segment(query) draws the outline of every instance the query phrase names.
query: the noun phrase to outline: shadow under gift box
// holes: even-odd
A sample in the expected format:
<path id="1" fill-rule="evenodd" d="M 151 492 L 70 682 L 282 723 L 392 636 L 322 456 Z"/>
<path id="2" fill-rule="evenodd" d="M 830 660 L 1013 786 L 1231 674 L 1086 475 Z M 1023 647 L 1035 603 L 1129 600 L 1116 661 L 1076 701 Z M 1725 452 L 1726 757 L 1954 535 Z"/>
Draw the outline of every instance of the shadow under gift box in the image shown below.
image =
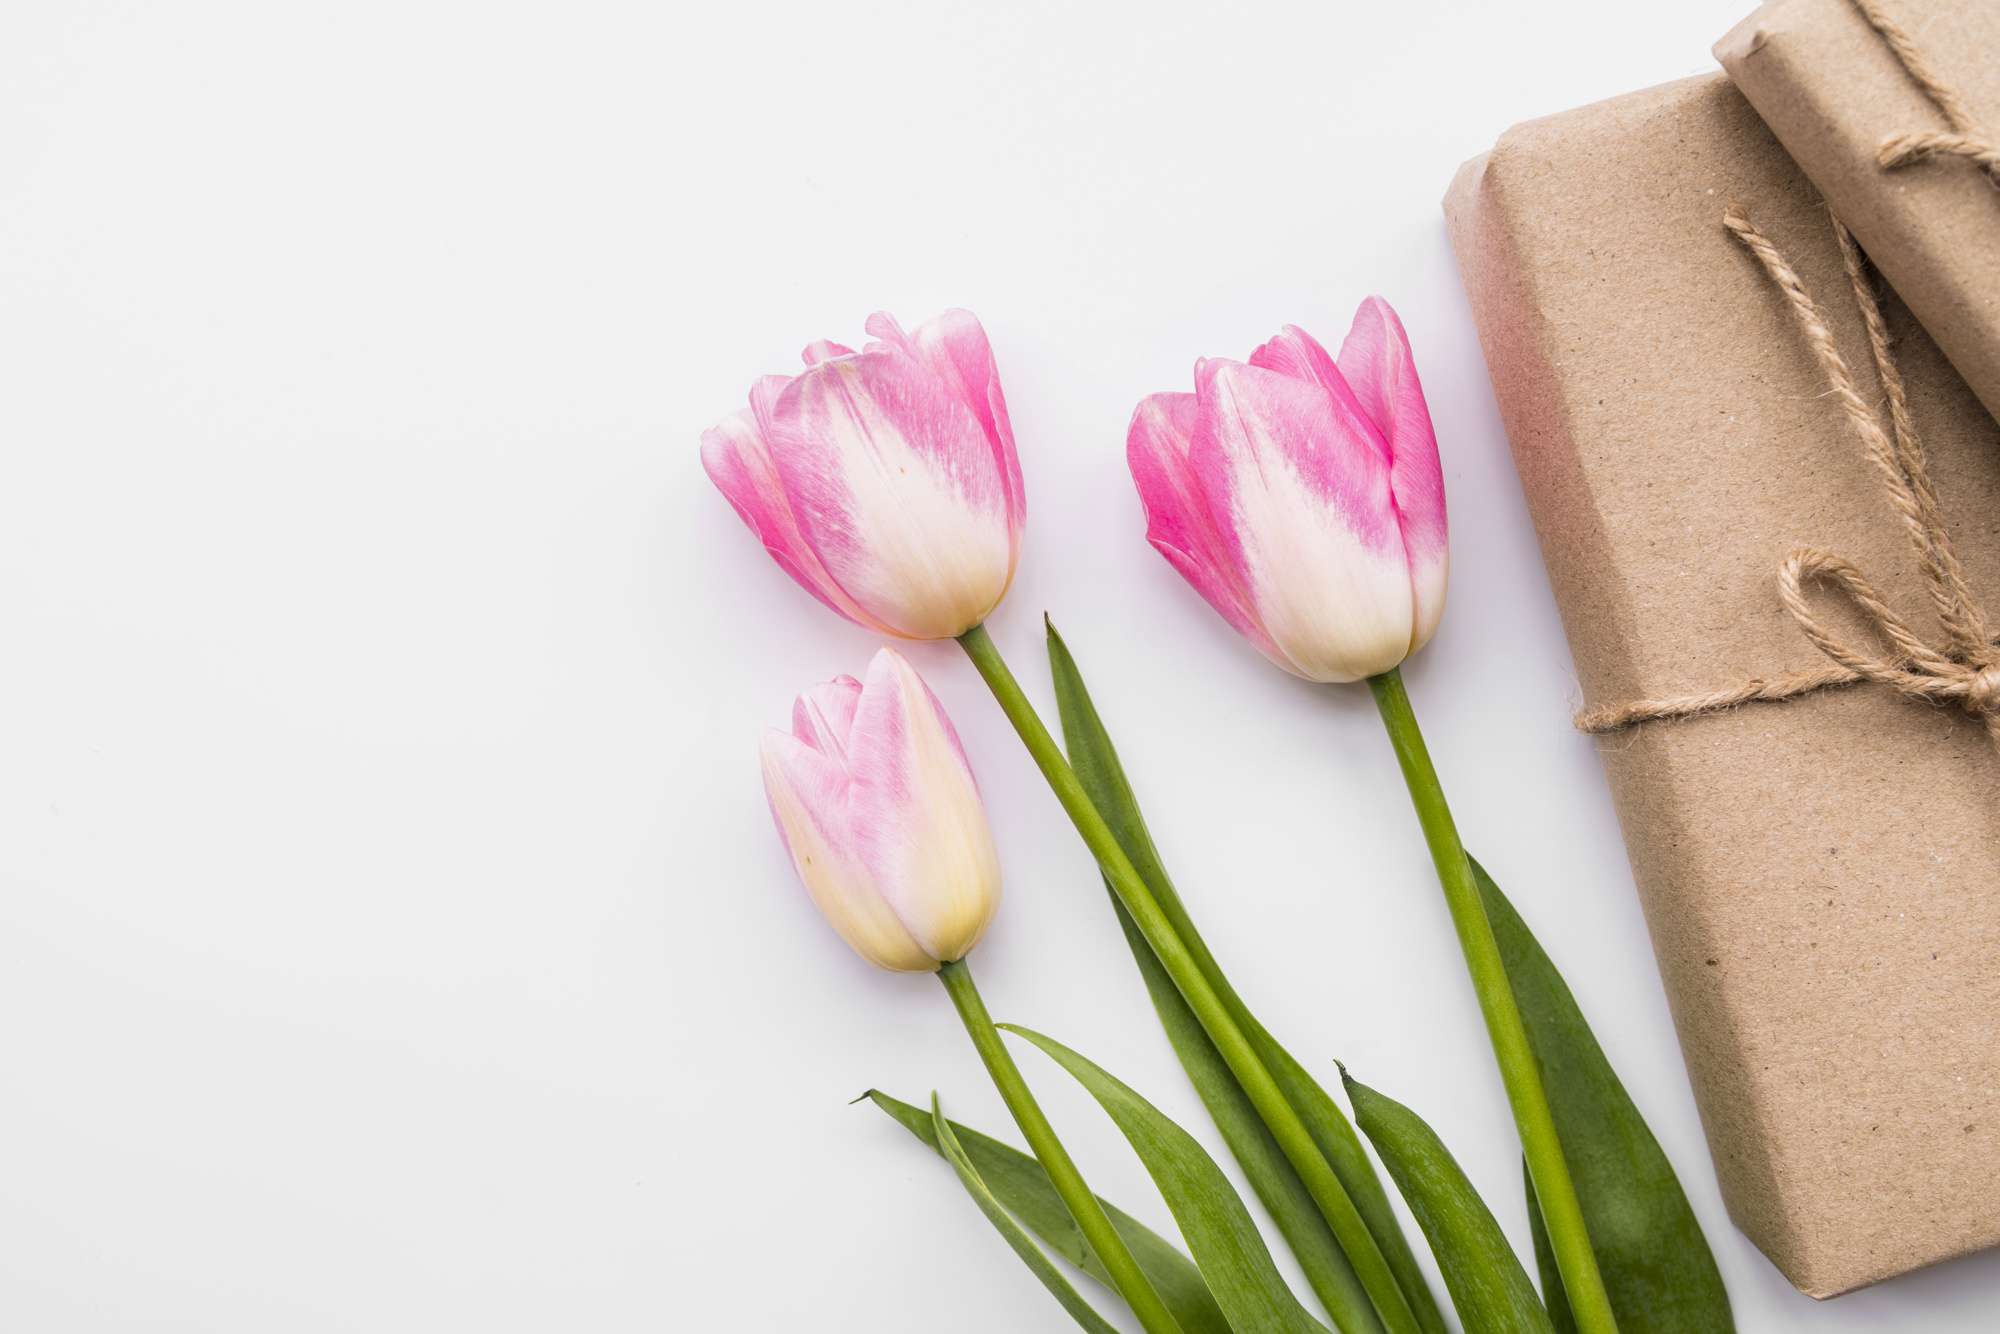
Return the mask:
<path id="1" fill-rule="evenodd" d="M 1777 564 L 1794 547 L 1818 546 L 1852 559 L 1921 635 L 1938 634 L 1907 536 L 1779 290 L 1721 221 L 1734 203 L 1787 255 L 1818 302 L 1865 397 L 1881 396 L 1862 322 L 1823 202 L 1741 95 L 1716 73 L 1515 127 L 1457 175 L 1444 206 L 1495 391 L 1586 700 L 1592 706 L 1693 694 L 1827 664 L 1778 600 Z M 1724 1196 L 1738 1225 L 1801 1291 L 1825 1298 L 2000 1242 L 2000 754 L 1976 717 L 1863 684 L 1610 734 L 1598 743 Z M 2000 430 L 1905 309 L 1889 296 L 1884 306 L 1956 547 L 1981 605 L 2000 616 Z M 1851 642 L 1876 647 L 1828 589 L 1808 592 Z"/>

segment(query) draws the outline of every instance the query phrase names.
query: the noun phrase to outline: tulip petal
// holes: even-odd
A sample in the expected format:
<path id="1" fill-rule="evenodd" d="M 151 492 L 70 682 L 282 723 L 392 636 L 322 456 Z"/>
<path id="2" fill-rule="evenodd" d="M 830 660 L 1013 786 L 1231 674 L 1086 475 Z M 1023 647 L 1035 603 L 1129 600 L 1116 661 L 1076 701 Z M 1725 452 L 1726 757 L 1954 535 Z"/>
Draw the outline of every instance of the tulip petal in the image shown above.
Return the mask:
<path id="1" fill-rule="evenodd" d="M 1386 670 L 1409 655 L 1413 611 L 1410 577 L 1391 497 L 1388 466 L 1340 401 L 1315 384 L 1267 369 L 1212 358 L 1197 365 L 1198 408 L 1189 459 L 1259 619 L 1291 671 L 1314 681 L 1351 681 Z"/>
<path id="2" fill-rule="evenodd" d="M 1392 459 L 1389 443 L 1338 365 L 1319 342 L 1299 326 L 1287 325 L 1274 337 L 1251 353 L 1248 364 L 1312 383 L 1332 396 L 1342 421 L 1353 431 L 1357 442 L 1375 447 L 1385 463 Z"/>
<path id="3" fill-rule="evenodd" d="M 759 536 L 770 555 L 792 578 L 828 608 L 869 629 L 882 633 L 893 633 L 846 594 L 811 549 L 797 525 L 764 435 L 758 426 L 760 390 L 781 377 L 765 377 L 752 392 L 753 411 L 736 413 L 702 435 L 701 459 L 704 470 L 747 525 Z"/>
<path id="4" fill-rule="evenodd" d="M 760 752 L 767 795 L 775 821 L 802 883 L 817 907 L 847 943 L 876 967 L 895 972 L 932 972 L 939 962 L 924 951 L 885 900 L 854 848 L 851 824 L 852 783 L 843 768 L 798 738 L 767 727 L 760 735 Z"/>
<path id="5" fill-rule="evenodd" d="M 995 360 L 982 325 L 970 311 L 953 308 L 927 321 L 907 336 L 886 312 L 879 312 L 868 320 L 867 331 L 890 345 L 900 347 L 939 378 L 970 409 L 988 438 L 1006 490 L 1009 527 L 1018 536 L 1024 522 L 1024 489 L 1016 449 Z"/>
<path id="6" fill-rule="evenodd" d="M 1189 460 L 1189 449 L 1198 409 L 1195 394 L 1164 393 L 1147 396 L 1136 408 L 1128 428 L 1127 462 L 1147 515 L 1147 539 L 1189 583 L 1239 634 L 1280 665 L 1290 666 L 1262 626 L 1236 570 L 1226 540 L 1218 528 Z"/>
<path id="7" fill-rule="evenodd" d="M 980 423 L 938 377 L 899 351 L 885 348 L 821 363 L 792 380 L 773 405 L 770 451 L 799 530 L 836 585 L 892 634 L 919 639 L 951 638 L 980 623 L 1000 601 L 1011 579 L 1014 557 L 1005 480 Z"/>
<path id="8" fill-rule="evenodd" d="M 802 353 L 804 364 L 810 367 L 835 357 L 854 355 L 854 350 L 843 345 L 822 339 L 810 343 Z"/>
<path id="9" fill-rule="evenodd" d="M 845 771 L 848 767 L 848 742 L 862 689 L 861 683 L 851 676 L 844 674 L 835 679 L 809 687 L 795 702 L 793 712 L 793 735 L 837 764 Z"/>
<path id="10" fill-rule="evenodd" d="M 778 375 L 765 375 L 753 382 L 748 395 L 751 416 L 761 441 L 768 442 L 772 437 L 772 412 L 778 398 L 793 377 Z"/>
<path id="11" fill-rule="evenodd" d="M 1405 330 L 1393 309 L 1382 298 L 1371 296 L 1362 303 L 1339 355 L 1339 366 L 1364 409 L 1388 442 L 1392 460 L 1391 485 L 1409 559 L 1416 611 L 1411 651 L 1427 641 L 1442 615 L 1448 575 L 1448 538 L 1444 488 L 1436 438 Z"/>
<path id="12" fill-rule="evenodd" d="M 998 856 L 969 764 L 943 708 L 907 661 L 892 649 L 883 648 L 871 662 L 850 737 L 852 835 L 877 888 L 914 939 L 937 961 L 962 958 L 983 937 L 998 907 L 1000 884 Z"/>

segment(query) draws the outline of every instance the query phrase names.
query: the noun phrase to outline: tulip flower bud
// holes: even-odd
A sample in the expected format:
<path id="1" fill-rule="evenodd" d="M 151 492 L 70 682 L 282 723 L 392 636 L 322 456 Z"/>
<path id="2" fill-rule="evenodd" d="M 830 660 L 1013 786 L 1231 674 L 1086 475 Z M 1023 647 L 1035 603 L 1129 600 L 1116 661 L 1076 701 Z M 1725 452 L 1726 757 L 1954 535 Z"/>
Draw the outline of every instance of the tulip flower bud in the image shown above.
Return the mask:
<path id="1" fill-rule="evenodd" d="M 981 623 L 1000 601 L 1014 576 L 1024 518 L 1023 488 L 1011 430 L 991 349 L 975 316 L 951 309 L 907 336 L 886 312 L 871 316 L 865 328 L 878 339 L 859 353 L 827 341 L 814 342 L 803 353 L 808 369 L 798 377 L 767 376 L 751 387 L 749 409 L 724 421 L 703 435 L 702 466 L 783 569 L 830 609 L 875 632 L 912 639 L 952 638 Z"/>
<path id="2" fill-rule="evenodd" d="M 976 784 L 956 734 L 936 697 L 902 656 L 885 646 L 870 664 L 865 686 L 847 675 L 811 688 L 794 705 L 792 733 L 765 728 L 759 742 L 767 794 L 780 834 L 811 898 L 843 938 L 870 963 L 892 972 L 930 972 L 967 954 L 982 938 L 997 910 L 1000 888 L 998 858 Z"/>
<path id="3" fill-rule="evenodd" d="M 1427 642 L 1441 617 L 1447 581 L 1447 538 L 1442 478 L 1435 438 L 1404 330 L 1389 304 L 1373 296 L 1362 304 L 1337 362 L 1307 333 L 1290 325 L 1242 364 L 1217 358 L 1197 361 L 1195 394 L 1155 394 L 1140 402 L 1128 431 L 1128 462 L 1148 516 L 1149 540 L 1227 621 L 1279 666 L 1309 680 L 1353 681 L 1390 670 Z"/>

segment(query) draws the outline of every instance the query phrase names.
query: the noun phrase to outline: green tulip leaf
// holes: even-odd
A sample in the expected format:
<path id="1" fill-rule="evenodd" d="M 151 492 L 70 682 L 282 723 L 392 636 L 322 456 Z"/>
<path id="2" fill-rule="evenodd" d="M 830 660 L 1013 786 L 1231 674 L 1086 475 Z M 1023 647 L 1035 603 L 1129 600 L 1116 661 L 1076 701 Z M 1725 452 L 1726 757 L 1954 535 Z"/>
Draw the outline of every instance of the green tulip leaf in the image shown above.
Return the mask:
<path id="1" fill-rule="evenodd" d="M 1121 903 L 1111 897 L 1162 1024 L 1182 1064 L 1224 1140 L 1303 1269 L 1312 1288 L 1343 1334 L 1381 1334 L 1384 1328 L 1367 1293 L 1313 1199 Z"/>
<path id="2" fill-rule="evenodd" d="M 1607 1291 L 1622 1334 L 1728 1334 L 1735 1329 L 1729 1299 L 1715 1260 L 1673 1168 L 1605 1056 L 1564 981 L 1508 899 L 1475 859 L 1471 863 L 1533 1051 Z"/>
<path id="3" fill-rule="evenodd" d="M 1530 1227 L 1545 1306 L 1556 1334 L 1578 1334 L 1575 1318 L 1567 1297 L 1552 1244 L 1541 1211 L 1533 1183 L 1531 1170 L 1524 1154 L 1522 1162 Z"/>
<path id="4" fill-rule="evenodd" d="M 1549 1318 L 1527 1275 L 1491 1213 L 1435 1132 L 1410 1109 L 1352 1079 L 1342 1066 L 1342 1078 L 1358 1124 L 1370 1140 L 1427 1237 L 1464 1329 L 1490 1334 L 1554 1334 Z"/>
<path id="5" fill-rule="evenodd" d="M 1205 975 L 1333 1169 L 1381 1251 L 1425 1334 L 1445 1334 L 1445 1323 L 1386 1193 L 1354 1130 L 1338 1105 L 1247 1009 L 1206 946 L 1166 872 L 1116 752 L 1070 652 L 1051 622 L 1047 624 L 1047 641 L 1065 746 L 1073 770 Z M 1162 1024 L 1188 1076 L 1225 1141 L 1303 1269 L 1315 1293 L 1344 1334 L 1376 1334 L 1382 1323 L 1334 1234 L 1237 1081 L 1113 891 L 1111 899 Z"/>
<path id="6" fill-rule="evenodd" d="M 1310 1315 L 1284 1283 L 1246 1207 L 1214 1161 L 1190 1135 L 1128 1087 L 1085 1058 L 1045 1036 L 1014 1025 L 996 1025 L 1035 1044 L 1085 1086 L 1127 1138 L 1161 1192 L 1218 1304 L 1237 1334 L 1326 1334 L 1325 1327 Z"/>
<path id="7" fill-rule="evenodd" d="M 1091 1334 L 1118 1334 L 1117 1330 L 1093 1309 L 1020 1224 L 1012 1218 L 990 1192 L 958 1142 L 943 1114 L 935 1091 L 932 1096 L 932 1121 L 940 1152 L 954 1168 L 964 1188 L 997 1231 L 1076 1323 Z"/>
<path id="8" fill-rule="evenodd" d="M 1054 1252 L 1115 1292 L 1109 1275 L 1092 1251 L 1036 1158 L 957 1122 L 949 1124 L 962 1152 L 991 1195 Z M 1147 1278 L 1185 1334 L 1230 1334 L 1230 1328 L 1196 1265 L 1173 1244 L 1100 1197 L 1100 1203 Z M 931 1114 L 872 1088 L 864 1096 L 941 1156 L 945 1156 Z"/>

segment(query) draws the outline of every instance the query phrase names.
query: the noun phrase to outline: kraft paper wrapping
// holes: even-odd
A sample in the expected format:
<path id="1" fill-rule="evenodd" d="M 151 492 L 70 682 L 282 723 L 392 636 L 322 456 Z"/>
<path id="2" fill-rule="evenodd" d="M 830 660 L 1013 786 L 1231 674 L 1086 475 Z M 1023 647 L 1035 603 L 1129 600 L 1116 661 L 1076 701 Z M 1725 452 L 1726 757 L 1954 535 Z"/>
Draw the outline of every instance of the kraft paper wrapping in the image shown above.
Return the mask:
<path id="1" fill-rule="evenodd" d="M 1881 396 L 1867 341 L 1822 200 L 1739 92 L 1718 72 L 1516 127 L 1459 172 L 1444 204 L 1475 320 L 1587 705 L 1682 695 L 1826 663 L 1780 605 L 1775 567 L 1791 548 L 1812 544 L 1852 558 L 1919 634 L 1938 633 L 1906 537 L 1778 291 L 1720 221 L 1734 202 L 1788 255 L 1821 306 L 1865 395 Z M 1598 742 L 1721 1186 L 1733 1220 L 1803 1292 L 1825 1298 L 2000 1242 L 2000 757 L 1977 719 L 1865 684 L 1607 735 Z M 1913 408 L 1974 594 L 2000 620 L 2000 430 L 1903 307 L 1886 297 Z"/>
<path id="2" fill-rule="evenodd" d="M 1947 130 L 1952 127 L 1851 0 L 1770 0 L 1716 44 L 1715 54 L 1740 89 L 1992 413 L 2000 418 L 2000 188 L 1969 158 L 1940 156 L 1890 170 L 1877 157 L 1884 139 L 1899 132 Z M 2000 134 L 2000 4 L 1992 0 L 1876 0 L 1882 11 L 1908 33 L 1931 68 L 1995 134 Z"/>

